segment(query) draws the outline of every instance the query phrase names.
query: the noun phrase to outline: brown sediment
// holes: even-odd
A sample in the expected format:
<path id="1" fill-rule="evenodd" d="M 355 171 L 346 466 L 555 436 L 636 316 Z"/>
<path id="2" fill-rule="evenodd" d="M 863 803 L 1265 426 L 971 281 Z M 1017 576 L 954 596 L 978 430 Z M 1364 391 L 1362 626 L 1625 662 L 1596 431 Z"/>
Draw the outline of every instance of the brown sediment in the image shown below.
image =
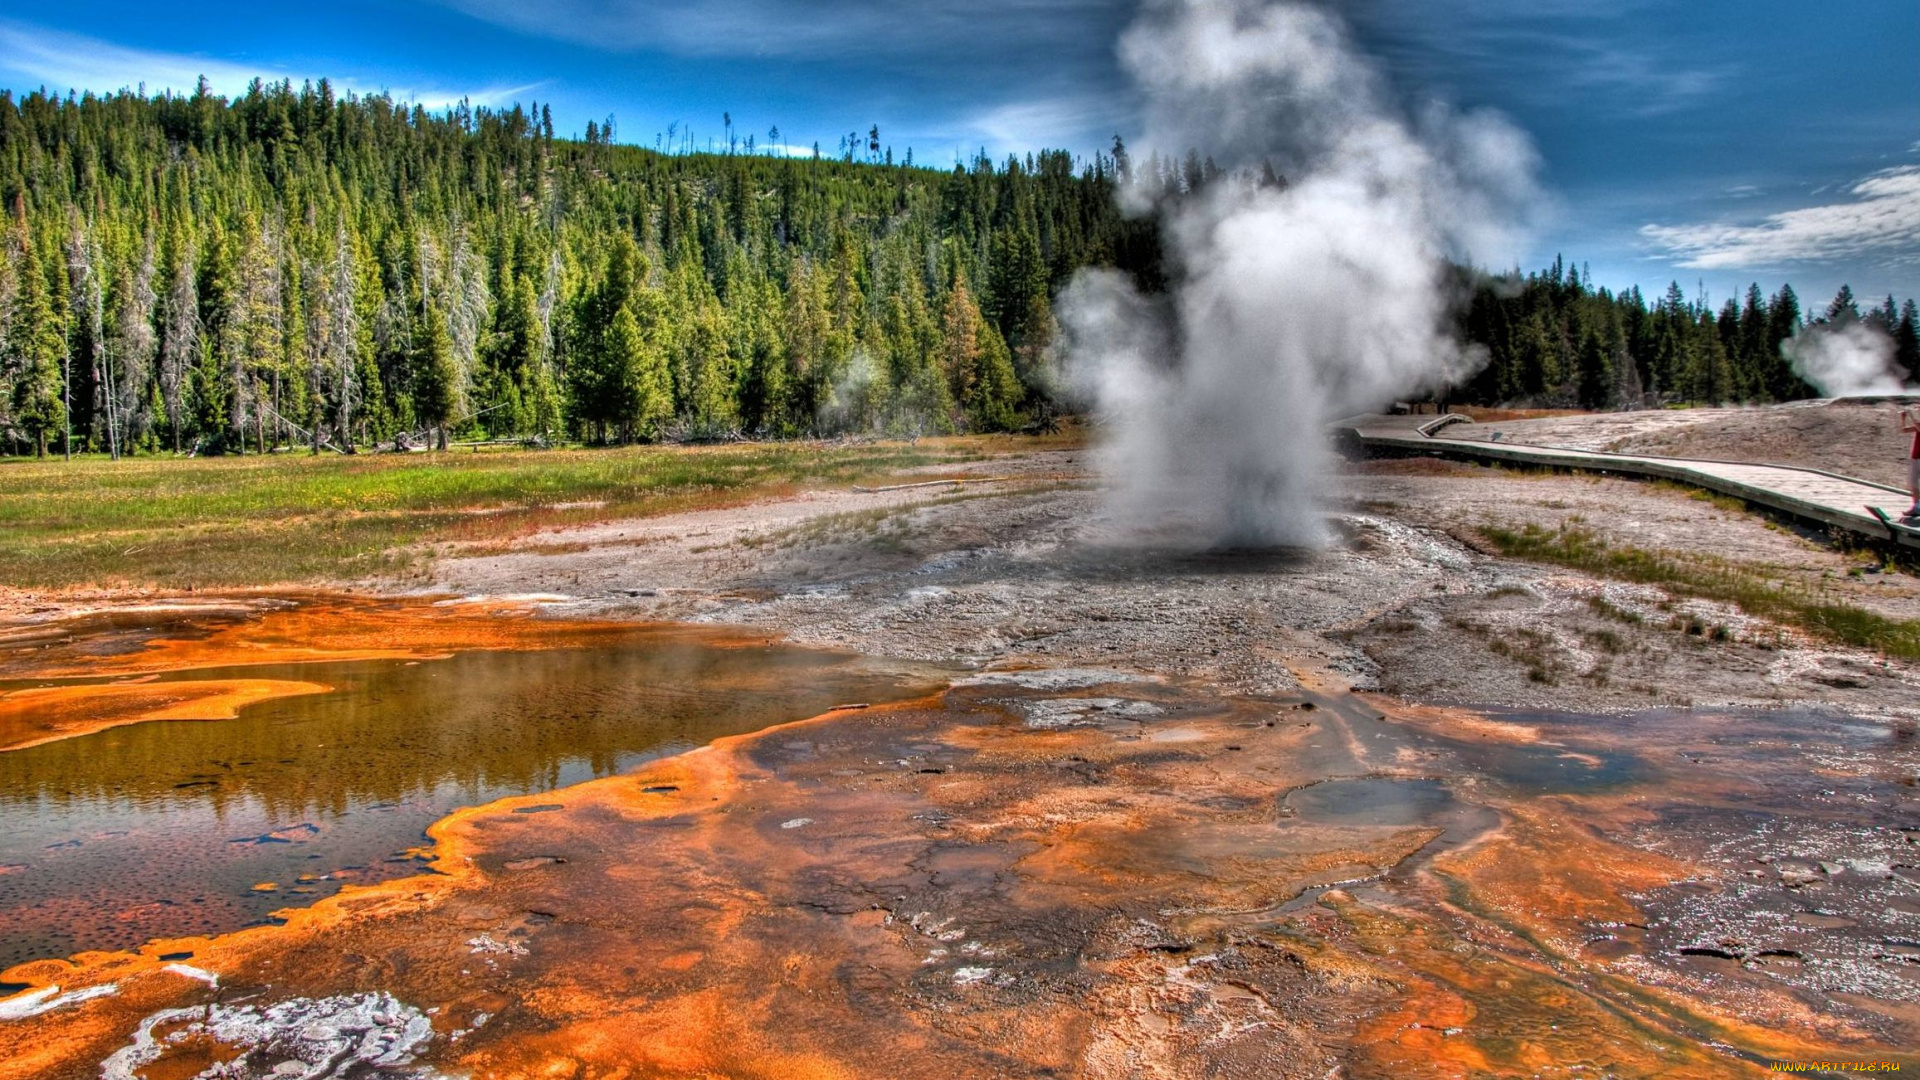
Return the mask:
<path id="1" fill-rule="evenodd" d="M 131 724 L 151 721 L 232 719 L 246 706 L 293 696 L 328 692 L 328 685 L 303 681 L 266 679 L 216 679 L 195 681 L 91 683 L 30 688 L 0 694 L 0 753 Z"/>
<path id="2" fill-rule="evenodd" d="M 286 916 L 286 925 L 14 968 L 0 979 L 70 992 L 112 981 L 117 993 L 0 1027 L 0 1077 L 87 1077 L 154 1012 L 226 998 L 277 1000 L 379 990 L 431 1015 L 436 1035 L 423 1060 L 439 1070 L 493 1076 L 759 1077 L 1150 1076 L 1395 1076 L 1539 1075 L 1579 1065 L 1622 1077 L 1759 1075 L 1763 1055 L 1845 1046 L 1910 1061 L 1884 1045 L 1777 1010 L 1764 1030 L 1705 985 L 1694 1001 L 1635 967 L 1582 951 L 1595 926 L 1629 927 L 1645 918 L 1633 897 L 1698 871 L 1599 835 L 1590 820 L 1634 813 L 1624 798 L 1486 798 L 1497 819 L 1490 831 L 1456 814 L 1339 816 L 1301 797 L 1323 783 L 1431 784 L 1384 747 L 1393 721 L 1349 731 L 1340 705 L 1305 711 L 1292 701 L 1217 699 L 1171 684 L 1118 683 L 1041 691 L 1014 684 L 973 685 L 909 704 L 845 711 L 736 738 L 625 775 L 458 812 L 432 828 L 442 873 L 354 890 Z M 164 969 L 160 956 L 183 954 L 220 978 L 220 991 Z M 1525 724 L 1486 729 L 1521 741 Z"/>
<path id="3" fill-rule="evenodd" d="M 118 677 L 211 668 L 368 660 L 427 660 L 457 651 L 573 648 L 633 633 L 646 627 L 636 623 L 526 618 L 538 603 L 507 598 L 485 598 L 468 601 L 392 600 L 316 595 L 294 601 L 241 600 L 215 610 L 222 618 L 209 620 L 205 604 L 177 611 L 163 607 L 86 613 L 64 624 L 41 624 L 14 628 L 11 655 L 0 654 L 0 677 L 47 679 L 96 676 Z M 763 644 L 768 635 L 739 629 L 706 631 L 712 645 Z M 105 625 L 124 627 L 125 646 L 106 652 L 97 648 Z"/>

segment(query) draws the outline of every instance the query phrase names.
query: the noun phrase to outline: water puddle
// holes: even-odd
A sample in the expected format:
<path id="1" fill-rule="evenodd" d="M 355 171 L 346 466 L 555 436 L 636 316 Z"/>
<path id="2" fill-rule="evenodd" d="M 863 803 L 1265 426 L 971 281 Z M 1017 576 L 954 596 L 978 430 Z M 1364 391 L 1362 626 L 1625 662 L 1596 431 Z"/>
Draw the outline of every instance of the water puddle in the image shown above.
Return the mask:
<path id="1" fill-rule="evenodd" d="M 1409 826 L 1428 822 L 1454 801 L 1451 793 L 1438 781 L 1425 779 L 1359 778 L 1327 781 L 1290 792 L 1283 801 L 1283 811 L 1305 822 L 1381 826 Z"/>
<path id="2" fill-rule="evenodd" d="M 926 691 L 929 677 L 839 654 L 734 640 L 693 630 L 639 627 L 592 635 L 577 648 L 462 652 L 440 659 L 256 664 L 156 674 L 140 686 L 155 690 L 244 680 L 323 685 L 331 690 L 240 706 L 237 719 L 140 722 L 0 754 L 0 966 L 90 949 L 127 949 L 153 938 L 217 933 L 264 921 L 276 909 L 310 903 L 343 887 L 424 872 L 432 855 L 422 849 L 425 827 L 459 807 L 566 787 L 732 735 L 821 713 L 843 703 L 900 700 Z M 63 640 L 61 654 L 138 655 L 137 627 L 126 618 L 97 620 L 105 641 Z M 0 691 L 39 685 L 15 680 Z"/>

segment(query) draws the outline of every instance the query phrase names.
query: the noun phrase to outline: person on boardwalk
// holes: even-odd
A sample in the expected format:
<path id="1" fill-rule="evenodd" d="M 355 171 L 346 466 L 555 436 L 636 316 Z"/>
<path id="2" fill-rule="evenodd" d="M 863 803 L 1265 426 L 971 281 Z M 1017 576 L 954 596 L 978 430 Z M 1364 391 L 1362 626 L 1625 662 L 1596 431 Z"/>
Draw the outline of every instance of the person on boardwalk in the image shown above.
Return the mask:
<path id="1" fill-rule="evenodd" d="M 1909 406 L 1900 409 L 1900 431 L 1912 435 L 1908 463 L 1908 484 L 1913 503 L 1908 512 L 1903 516 L 1902 521 L 1908 523 L 1920 522 L 1920 408 Z"/>

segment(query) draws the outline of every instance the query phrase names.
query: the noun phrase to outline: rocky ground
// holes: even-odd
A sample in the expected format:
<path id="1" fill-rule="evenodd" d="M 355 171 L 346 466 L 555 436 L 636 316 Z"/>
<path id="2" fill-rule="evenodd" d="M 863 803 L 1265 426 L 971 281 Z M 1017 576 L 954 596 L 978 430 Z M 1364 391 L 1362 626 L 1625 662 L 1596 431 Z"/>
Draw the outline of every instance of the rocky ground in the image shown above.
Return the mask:
<path id="1" fill-rule="evenodd" d="M 478 594 L 553 593 L 555 613 L 742 623 L 776 629 L 798 641 L 962 666 L 1095 663 L 1200 679 L 1229 692 L 1287 692 L 1314 670 L 1348 685 L 1429 701 L 1592 710 L 1670 705 L 1828 703 L 1863 712 L 1920 718 L 1920 672 L 1744 615 L 1732 606 L 1498 558 L 1478 536 L 1481 528 L 1576 525 L 1612 542 L 1652 550 L 1697 554 L 1897 619 L 1920 619 L 1920 579 L 1866 552 L 1845 551 L 1792 527 L 1673 488 L 1620 480 L 1524 473 L 1433 462 L 1385 462 L 1350 466 L 1327 501 L 1339 541 L 1324 551 L 1218 551 L 1134 546 L 1105 518 L 1086 452 L 1050 452 L 943 474 L 1006 477 L 1000 482 L 877 493 L 823 492 L 725 510 L 544 534 L 505 554 L 443 553 L 429 589 Z"/>

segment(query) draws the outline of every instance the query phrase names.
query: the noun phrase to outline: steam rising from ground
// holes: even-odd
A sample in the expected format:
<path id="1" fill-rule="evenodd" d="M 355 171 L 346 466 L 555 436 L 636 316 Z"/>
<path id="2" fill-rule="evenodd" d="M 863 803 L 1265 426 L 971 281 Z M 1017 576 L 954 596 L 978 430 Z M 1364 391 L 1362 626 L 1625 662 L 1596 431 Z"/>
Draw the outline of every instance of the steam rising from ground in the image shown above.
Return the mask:
<path id="1" fill-rule="evenodd" d="M 1900 394 L 1908 388 L 1895 361 L 1895 343 L 1889 334 L 1865 322 L 1853 321 L 1842 323 L 1808 325 L 1780 347 L 1796 373 L 1827 397 Z"/>
<path id="2" fill-rule="evenodd" d="M 1449 335 L 1449 317 L 1457 301 L 1442 259 L 1511 260 L 1519 235 L 1514 226 L 1536 202 L 1536 155 L 1525 135 L 1494 114 L 1460 114 L 1435 104 L 1410 117 L 1392 103 L 1379 69 L 1359 51 L 1340 18 L 1308 3 L 1249 0 L 1148 0 L 1120 44 L 1122 62 L 1147 102 L 1147 131 L 1135 146 L 1177 152 L 1195 144 L 1228 175 L 1160 207 L 1169 253 L 1184 270 L 1170 297 L 1145 297 L 1114 272 L 1085 272 L 1062 296 L 1069 375 L 1105 423 L 1103 462 L 1121 522 L 1163 536 L 1170 527 L 1187 541 L 1236 545 L 1313 545 L 1326 538 L 1316 503 L 1328 467 L 1324 423 L 1466 376 L 1483 360 Z M 1125 189 L 1133 210 L 1147 210 L 1158 192 L 1140 183 Z M 1254 182 L 1265 161 L 1291 181 L 1284 188 Z"/>

